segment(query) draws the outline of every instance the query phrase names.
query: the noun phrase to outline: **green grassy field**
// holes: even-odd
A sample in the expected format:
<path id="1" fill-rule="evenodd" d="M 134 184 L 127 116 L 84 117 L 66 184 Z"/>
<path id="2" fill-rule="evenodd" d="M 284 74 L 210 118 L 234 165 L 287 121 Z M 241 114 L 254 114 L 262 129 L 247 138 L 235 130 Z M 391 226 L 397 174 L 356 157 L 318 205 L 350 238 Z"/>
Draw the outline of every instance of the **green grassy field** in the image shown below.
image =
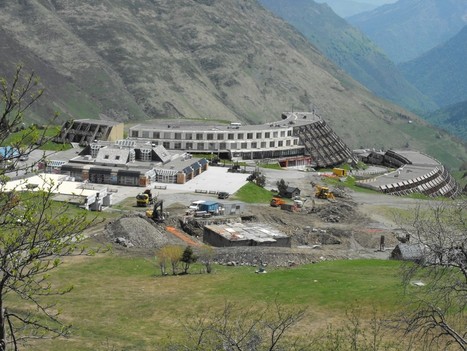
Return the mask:
<path id="1" fill-rule="evenodd" d="M 277 194 L 263 188 L 259 186 L 252 182 L 248 182 L 248 183 L 241 187 L 235 194 L 234 198 L 247 203 L 269 203 L 274 195 L 278 195 Z"/>
<path id="2" fill-rule="evenodd" d="M 103 254 L 98 257 L 78 257 L 67 262 L 51 277 L 56 284 L 74 284 L 72 292 L 60 298 L 58 307 L 63 311 L 62 318 L 75 326 L 71 338 L 39 342 L 28 350 L 155 350 L 167 340 L 180 337 L 182 332 L 180 321 L 188 320 L 195 315 L 200 316 L 217 309 L 221 309 L 226 301 L 240 304 L 246 307 L 260 305 L 276 300 L 287 308 L 306 307 L 306 314 L 302 326 L 324 328 L 326 324 L 344 319 L 345 311 L 358 306 L 369 313 L 374 307 L 383 312 L 393 312 L 399 307 L 401 291 L 398 262 L 377 260 L 355 260 L 322 262 L 318 264 L 278 269 L 268 268 L 268 274 L 254 274 L 255 267 L 232 267 L 214 266 L 214 274 L 200 274 L 201 267 L 194 266 L 189 275 L 161 277 L 152 259 L 139 257 L 120 256 L 113 254 Z"/>

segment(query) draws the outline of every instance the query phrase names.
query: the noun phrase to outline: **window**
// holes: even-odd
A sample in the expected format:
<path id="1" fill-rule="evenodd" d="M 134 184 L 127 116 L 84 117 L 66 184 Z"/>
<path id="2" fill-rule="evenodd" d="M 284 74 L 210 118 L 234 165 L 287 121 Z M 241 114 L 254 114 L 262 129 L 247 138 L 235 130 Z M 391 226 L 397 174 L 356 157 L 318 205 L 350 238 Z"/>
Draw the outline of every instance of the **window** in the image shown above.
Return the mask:
<path id="1" fill-rule="evenodd" d="M 214 134 L 210 133 L 208 133 L 207 136 L 207 140 L 214 140 Z"/>
<path id="2" fill-rule="evenodd" d="M 251 140 L 252 138 L 253 140 L 253 133 L 247 133 L 247 139 Z"/>
<path id="3" fill-rule="evenodd" d="M 265 138 L 270 138 L 270 132 L 265 132 Z"/>
<path id="4" fill-rule="evenodd" d="M 174 144 L 174 149 L 181 149 L 181 142 L 177 142 L 175 143 Z"/>
<path id="5" fill-rule="evenodd" d="M 274 132 L 273 133 L 273 138 L 277 138 L 278 136 L 278 132 L 276 131 Z"/>
<path id="6" fill-rule="evenodd" d="M 219 149 L 224 150 L 226 149 L 226 143 L 220 143 L 219 145 Z"/>
<path id="7" fill-rule="evenodd" d="M 153 132 L 153 138 L 156 139 L 160 139 L 160 132 Z"/>
<path id="8" fill-rule="evenodd" d="M 223 140 L 224 138 L 224 134 L 220 133 L 218 134 L 217 135 L 217 140 Z"/>
<path id="9" fill-rule="evenodd" d="M 168 142 L 163 142 L 163 147 L 167 149 L 170 149 L 170 143 Z"/>
<path id="10" fill-rule="evenodd" d="M 169 132 L 164 132 L 164 137 L 162 138 L 166 139 L 170 139 L 171 137 L 171 133 Z"/>
<path id="11" fill-rule="evenodd" d="M 142 138 L 149 138 L 149 131 L 143 131 L 142 134 Z"/>
<path id="12" fill-rule="evenodd" d="M 261 139 L 262 138 L 262 134 L 263 133 L 259 132 L 257 133 L 256 134 L 256 139 Z"/>
<path id="13" fill-rule="evenodd" d="M 182 139 L 182 135 L 179 131 L 178 133 L 175 133 L 174 138 L 176 140 L 180 140 Z"/>
<path id="14" fill-rule="evenodd" d="M 287 136 L 292 136 L 292 130 L 288 130 L 287 132 Z"/>
<path id="15" fill-rule="evenodd" d="M 271 147 L 275 147 L 275 142 L 273 141 L 271 141 L 269 145 Z"/>
<path id="16" fill-rule="evenodd" d="M 285 133 L 287 133 L 285 131 L 281 131 L 280 134 L 281 137 L 285 137 Z"/>
<path id="17" fill-rule="evenodd" d="M 115 158 L 116 160 L 120 160 L 120 155 L 116 155 Z"/>
<path id="18" fill-rule="evenodd" d="M 131 135 L 131 137 L 133 137 L 137 138 L 138 136 L 138 131 L 134 130 L 132 130 Z"/>
<path id="19" fill-rule="evenodd" d="M 266 148 L 266 142 L 261 142 L 261 148 Z"/>
<path id="20" fill-rule="evenodd" d="M 278 146 L 281 147 L 283 146 L 283 141 L 281 140 L 279 141 L 278 142 Z"/>
<path id="21" fill-rule="evenodd" d="M 251 148 L 257 148 L 257 142 L 252 142 L 251 144 Z"/>
<path id="22" fill-rule="evenodd" d="M 104 159 L 108 160 L 106 159 L 109 159 L 109 155 L 105 155 L 104 158 Z"/>
<path id="23" fill-rule="evenodd" d="M 197 149 L 200 150 L 204 150 L 204 143 L 197 143 Z"/>
<path id="24" fill-rule="evenodd" d="M 187 142 L 186 145 L 186 149 L 191 150 L 193 149 L 193 143 L 191 142 Z"/>
<path id="25" fill-rule="evenodd" d="M 186 133 L 185 135 L 185 139 L 188 140 L 192 140 L 193 138 L 193 137 L 192 133 Z"/>
<path id="26" fill-rule="evenodd" d="M 233 133 L 229 133 L 228 136 L 228 140 L 235 140 L 234 135 Z"/>
<path id="27" fill-rule="evenodd" d="M 241 144 L 241 148 L 243 149 L 247 149 L 247 144 L 248 143 L 244 142 L 242 143 Z"/>
<path id="28" fill-rule="evenodd" d="M 196 133 L 196 140 L 203 140 L 203 133 Z"/>
<path id="29" fill-rule="evenodd" d="M 291 144 L 291 140 L 289 139 L 287 140 L 286 141 L 286 146 L 290 146 Z"/>
<path id="30" fill-rule="evenodd" d="M 237 136 L 238 139 L 240 140 L 244 139 L 244 134 L 242 133 L 238 133 Z"/>
<path id="31" fill-rule="evenodd" d="M 230 149 L 237 149 L 237 143 L 231 143 L 230 145 Z"/>

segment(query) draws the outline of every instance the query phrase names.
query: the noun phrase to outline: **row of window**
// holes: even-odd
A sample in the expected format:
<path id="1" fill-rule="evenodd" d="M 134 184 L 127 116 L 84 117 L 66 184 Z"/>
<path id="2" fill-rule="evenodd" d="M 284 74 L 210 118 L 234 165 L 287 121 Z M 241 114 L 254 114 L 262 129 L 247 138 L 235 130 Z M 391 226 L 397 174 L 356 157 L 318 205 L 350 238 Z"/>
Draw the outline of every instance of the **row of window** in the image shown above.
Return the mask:
<path id="1" fill-rule="evenodd" d="M 292 136 L 292 130 L 286 130 L 267 132 L 257 132 L 255 133 L 251 132 L 221 133 L 198 132 L 194 133 L 184 132 L 168 132 L 146 131 L 131 130 L 131 137 L 137 138 L 139 137 L 147 139 L 157 139 L 188 140 L 225 140 L 243 140 L 266 139 Z"/>
<path id="2" fill-rule="evenodd" d="M 287 140 L 255 142 L 243 142 L 239 143 L 235 142 L 227 143 L 224 142 L 220 143 L 209 143 L 177 142 L 173 142 L 165 141 L 161 143 L 156 141 L 153 143 L 157 145 L 162 144 L 166 149 L 171 150 L 221 150 L 254 149 L 262 149 L 280 147 L 298 145 L 298 139 L 287 139 Z"/>

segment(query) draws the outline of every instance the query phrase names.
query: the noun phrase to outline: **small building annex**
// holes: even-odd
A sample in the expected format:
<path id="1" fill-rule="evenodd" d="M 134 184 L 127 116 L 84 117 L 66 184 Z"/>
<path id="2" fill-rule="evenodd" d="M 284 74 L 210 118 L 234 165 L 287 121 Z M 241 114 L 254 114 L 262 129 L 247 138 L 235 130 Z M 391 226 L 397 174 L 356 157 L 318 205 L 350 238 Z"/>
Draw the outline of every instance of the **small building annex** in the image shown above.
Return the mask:
<path id="1" fill-rule="evenodd" d="M 104 207 L 113 205 L 112 193 L 108 191 L 106 186 L 88 184 L 75 182 L 69 177 L 65 175 L 43 173 L 29 178 L 11 181 L 2 186 L 2 191 L 6 192 L 15 191 L 19 192 L 26 191 L 49 191 L 54 194 L 53 200 L 57 201 L 61 201 L 77 205 L 87 210 L 99 211 Z"/>
<path id="2" fill-rule="evenodd" d="M 60 173 L 69 175 L 79 181 L 87 181 L 91 183 L 137 186 L 146 187 L 154 182 L 183 184 L 200 174 L 208 169 L 208 161 L 204 159 L 193 159 L 190 153 L 169 153 L 162 145 L 156 146 L 150 143 L 139 142 L 132 140 L 119 140 L 115 143 L 105 142 L 94 142 L 87 146 L 80 155 L 71 159 L 66 163 L 60 166 Z"/>
<path id="3" fill-rule="evenodd" d="M 56 142 L 63 143 L 67 142 L 74 143 L 78 143 L 83 146 L 88 145 L 97 140 L 104 141 L 115 141 L 123 138 L 124 134 L 124 124 L 119 122 L 88 119 L 79 119 L 81 120 L 68 121 L 63 124 L 59 135 L 53 140 Z"/>
<path id="4" fill-rule="evenodd" d="M 291 240 L 289 236 L 264 224 L 254 223 L 230 223 L 232 224 L 216 225 L 206 225 L 204 228 L 203 241 L 213 246 L 218 247 L 243 246 L 263 246 L 286 247 L 291 247 Z"/>

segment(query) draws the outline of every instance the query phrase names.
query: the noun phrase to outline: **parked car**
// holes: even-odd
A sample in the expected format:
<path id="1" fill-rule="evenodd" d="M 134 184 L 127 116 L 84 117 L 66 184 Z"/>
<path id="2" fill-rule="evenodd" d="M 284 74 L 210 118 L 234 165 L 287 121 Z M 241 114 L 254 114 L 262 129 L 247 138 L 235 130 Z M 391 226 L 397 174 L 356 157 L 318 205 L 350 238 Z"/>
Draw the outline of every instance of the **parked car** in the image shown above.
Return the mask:
<path id="1" fill-rule="evenodd" d="M 218 195 L 218 199 L 226 199 L 228 198 L 230 194 L 227 192 L 219 192 Z"/>
<path id="2" fill-rule="evenodd" d="M 24 154 L 20 156 L 19 159 L 21 161 L 27 161 L 29 158 L 28 154 Z"/>

